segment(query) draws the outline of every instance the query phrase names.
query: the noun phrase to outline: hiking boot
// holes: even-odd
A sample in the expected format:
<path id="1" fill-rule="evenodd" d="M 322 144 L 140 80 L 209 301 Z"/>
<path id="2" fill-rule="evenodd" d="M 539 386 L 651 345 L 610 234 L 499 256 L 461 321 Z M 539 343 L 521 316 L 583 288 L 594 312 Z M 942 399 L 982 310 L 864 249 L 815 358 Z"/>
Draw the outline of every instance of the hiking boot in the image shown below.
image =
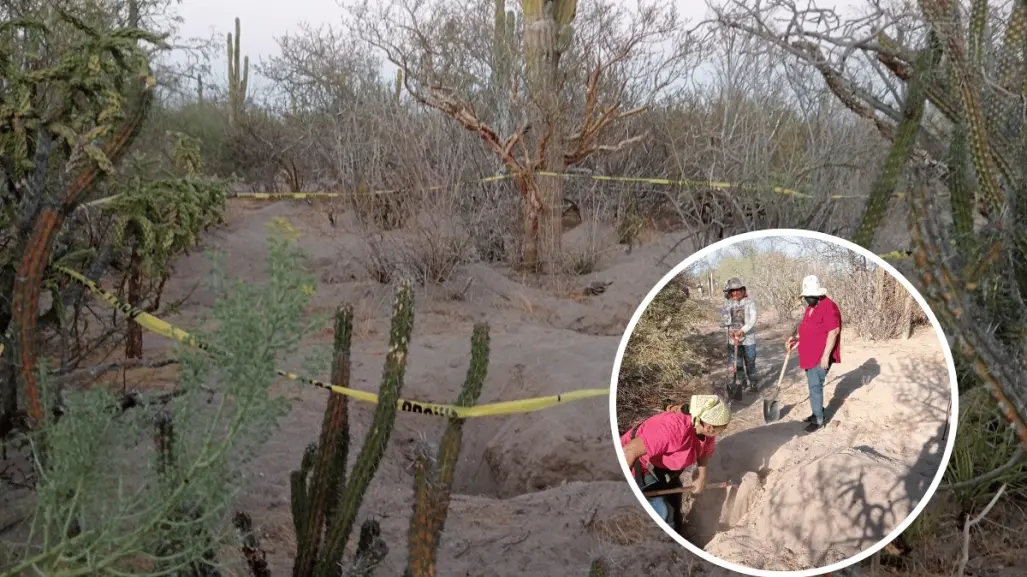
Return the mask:
<path id="1" fill-rule="evenodd" d="M 824 426 L 813 421 L 808 424 L 804 429 L 804 433 L 811 433 L 815 432 Z"/>
<path id="2" fill-rule="evenodd" d="M 759 388 L 759 387 L 756 381 L 752 381 L 748 383 L 748 388 L 750 392 L 758 392 Z"/>
<path id="3" fill-rule="evenodd" d="M 814 415 L 810 415 L 802 422 L 807 423 L 814 423 L 816 419 Z"/>

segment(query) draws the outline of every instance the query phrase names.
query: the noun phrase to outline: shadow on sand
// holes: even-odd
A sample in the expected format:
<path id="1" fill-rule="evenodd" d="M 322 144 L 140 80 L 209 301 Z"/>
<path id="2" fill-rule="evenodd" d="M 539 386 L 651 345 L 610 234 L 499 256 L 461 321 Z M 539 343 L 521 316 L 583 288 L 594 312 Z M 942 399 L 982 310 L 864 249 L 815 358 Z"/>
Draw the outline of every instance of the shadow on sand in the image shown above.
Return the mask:
<path id="1" fill-rule="evenodd" d="M 780 422 L 745 430 L 718 440 L 715 453 L 709 465 L 709 483 L 728 481 L 736 486 L 746 473 L 752 472 L 764 477 L 769 471 L 769 460 L 781 447 L 802 432 L 800 424 L 792 422 Z M 705 491 L 693 500 L 691 509 L 685 519 L 686 539 L 703 548 L 720 528 L 720 511 L 732 507 L 738 486 Z"/>
<path id="2" fill-rule="evenodd" d="M 833 392 L 824 410 L 825 423 L 832 421 L 845 402 L 855 391 L 868 384 L 875 378 L 880 375 L 881 367 L 875 358 L 869 358 L 858 367 L 843 374 L 834 386 Z M 793 411 L 798 409 L 799 402 L 781 407 L 781 419 Z M 805 400 L 808 401 L 808 395 Z"/>

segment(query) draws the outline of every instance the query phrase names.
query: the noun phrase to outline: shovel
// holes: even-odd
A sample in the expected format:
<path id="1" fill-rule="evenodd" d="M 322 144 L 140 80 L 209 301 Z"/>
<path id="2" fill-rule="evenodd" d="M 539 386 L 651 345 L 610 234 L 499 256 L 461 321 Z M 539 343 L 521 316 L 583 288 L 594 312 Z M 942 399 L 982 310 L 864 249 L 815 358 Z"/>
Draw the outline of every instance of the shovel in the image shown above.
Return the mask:
<path id="1" fill-rule="evenodd" d="M 694 489 L 693 485 L 688 487 L 682 487 L 670 489 L 648 491 L 644 491 L 643 496 L 650 497 L 666 495 L 692 492 Z M 719 483 L 707 484 L 705 489 L 718 488 L 727 488 L 733 486 L 730 482 L 721 482 Z"/>
<path id="2" fill-rule="evenodd" d="M 763 415 L 765 423 L 771 423 L 780 419 L 781 407 L 778 398 L 780 392 L 781 386 L 792 348 L 788 348 L 786 354 L 772 400 L 764 399 L 763 404 Z"/>
<path id="3" fill-rule="evenodd" d="M 743 397 L 742 387 L 738 383 L 737 374 L 738 354 L 740 343 L 738 339 L 734 337 L 734 352 L 732 364 L 732 383 L 729 389 L 729 393 L 733 400 L 737 401 L 741 401 Z M 748 378 L 747 373 L 745 378 Z"/>

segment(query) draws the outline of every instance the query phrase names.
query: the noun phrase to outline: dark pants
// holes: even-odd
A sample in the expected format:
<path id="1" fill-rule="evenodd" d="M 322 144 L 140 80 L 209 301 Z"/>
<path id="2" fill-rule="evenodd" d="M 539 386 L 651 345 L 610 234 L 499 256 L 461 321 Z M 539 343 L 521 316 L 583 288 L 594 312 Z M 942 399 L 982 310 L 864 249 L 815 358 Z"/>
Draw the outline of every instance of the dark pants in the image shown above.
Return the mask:
<path id="1" fill-rule="evenodd" d="M 756 355 L 756 348 L 755 344 L 749 345 L 739 345 L 738 350 L 738 358 L 734 360 L 735 348 L 735 344 L 728 344 L 729 354 L 733 360 L 737 373 L 736 377 L 739 382 L 755 387 L 758 382 L 755 363 Z"/>
<path id="2" fill-rule="evenodd" d="M 807 377 L 810 403 L 813 420 L 819 425 L 823 425 L 825 421 L 824 406 L 824 396 L 823 391 L 826 380 L 831 364 L 829 363 L 828 369 L 823 369 L 818 366 L 804 371 Z"/>

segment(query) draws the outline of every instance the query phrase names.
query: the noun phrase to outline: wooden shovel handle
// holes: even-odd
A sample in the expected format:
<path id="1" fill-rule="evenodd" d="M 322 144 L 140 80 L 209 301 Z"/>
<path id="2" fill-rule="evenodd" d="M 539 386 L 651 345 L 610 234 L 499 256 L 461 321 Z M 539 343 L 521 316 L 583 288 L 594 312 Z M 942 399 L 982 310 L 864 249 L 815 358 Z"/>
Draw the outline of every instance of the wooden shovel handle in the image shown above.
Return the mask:
<path id="1" fill-rule="evenodd" d="M 685 487 L 670 489 L 658 490 L 643 492 L 643 495 L 647 497 L 658 496 L 691 492 L 695 489 L 690 485 L 689 487 Z M 715 488 L 726 488 L 730 486 L 731 483 L 723 482 L 706 485 L 706 489 Z"/>
<path id="2" fill-rule="evenodd" d="M 779 389 L 785 373 L 792 349 L 791 347 L 786 350 L 786 356 L 783 362 L 777 385 Z"/>

